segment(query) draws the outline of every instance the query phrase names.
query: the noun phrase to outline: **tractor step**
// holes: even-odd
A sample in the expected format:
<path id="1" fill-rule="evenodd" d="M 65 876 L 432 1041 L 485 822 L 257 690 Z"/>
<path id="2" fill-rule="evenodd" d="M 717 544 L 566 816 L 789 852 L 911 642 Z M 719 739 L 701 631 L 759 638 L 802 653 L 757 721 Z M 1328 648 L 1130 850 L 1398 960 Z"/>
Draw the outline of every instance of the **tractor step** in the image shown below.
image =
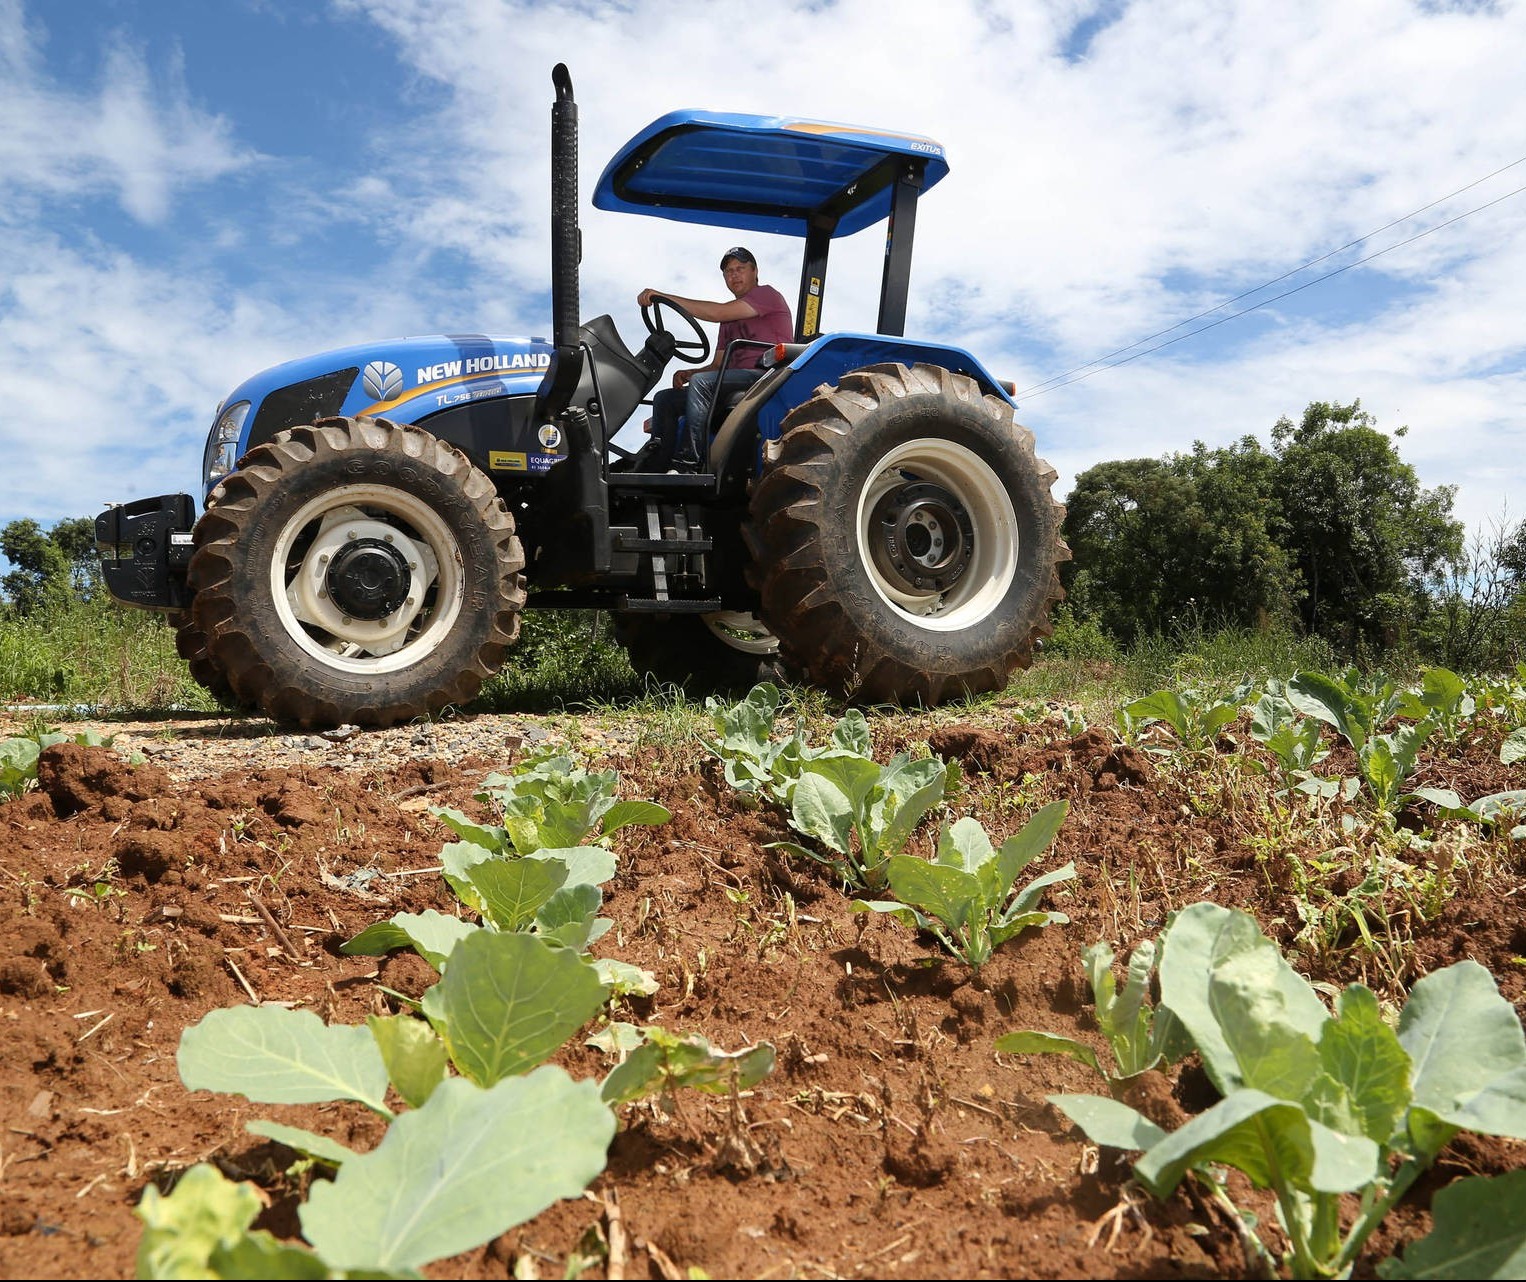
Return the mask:
<path id="1" fill-rule="evenodd" d="M 713 491 L 716 483 L 715 475 L 711 473 L 616 473 L 609 478 L 609 487 L 612 492 L 633 491 L 650 494 L 687 494 L 697 491 Z"/>
<path id="2" fill-rule="evenodd" d="M 631 536 L 615 531 L 612 536 L 612 546 L 615 551 L 655 553 L 701 553 L 713 550 L 713 540 L 706 538 L 687 539 L 675 538 L 643 538 Z"/>
<path id="3" fill-rule="evenodd" d="M 627 596 L 620 599 L 616 609 L 632 613 L 660 613 L 683 614 L 714 613 L 724 609 L 720 599 L 654 599 L 632 598 Z"/>

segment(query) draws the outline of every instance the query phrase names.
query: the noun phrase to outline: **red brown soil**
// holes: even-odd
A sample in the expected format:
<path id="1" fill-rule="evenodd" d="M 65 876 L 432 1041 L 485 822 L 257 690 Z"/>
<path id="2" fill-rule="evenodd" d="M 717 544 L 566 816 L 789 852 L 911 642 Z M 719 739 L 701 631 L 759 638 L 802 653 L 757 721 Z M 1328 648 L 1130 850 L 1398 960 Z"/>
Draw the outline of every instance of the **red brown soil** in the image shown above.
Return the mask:
<path id="1" fill-rule="evenodd" d="M 604 908 L 618 925 L 595 949 L 653 971 L 663 986 L 625 1017 L 703 1034 L 725 1050 L 766 1039 L 778 1049 L 778 1067 L 732 1112 L 728 1101 L 690 1094 L 666 1114 L 650 1103 L 625 1107 L 606 1171 L 584 1199 L 560 1204 L 481 1249 L 428 1268 L 432 1277 L 562 1276 L 571 1256 L 594 1257 L 584 1276 L 915 1277 L 1244 1277 L 1247 1267 L 1224 1215 L 1186 1190 L 1159 1204 L 1129 1184 L 1127 1159 L 1092 1147 L 1043 1098 L 1054 1091 L 1101 1091 L 1103 1083 L 1069 1059 L 996 1055 L 999 1033 L 1029 1027 L 1099 1042 L 1078 958 L 1083 946 L 1107 938 L 1122 955 L 1181 905 L 1205 897 L 1252 911 L 1287 946 L 1299 933 L 1293 859 L 1325 856 L 1296 832 L 1268 835 L 1264 778 L 1245 769 L 1230 739 L 1201 770 L 1121 745 L 1100 729 L 1070 739 L 1056 724 L 988 727 L 900 719 L 875 723 L 882 754 L 924 743 L 966 769 L 947 817 L 973 813 L 999 841 L 1049 799 L 1072 803 L 1054 852 L 1037 869 L 1074 859 L 1079 875 L 1044 900 L 1072 920 L 1010 941 L 977 978 L 890 919 L 862 917 L 816 866 L 794 863 L 768 845 L 792 837 L 780 812 L 735 793 L 697 745 L 612 740 L 588 765 L 619 770 L 622 796 L 658 799 L 674 813 L 670 824 L 616 835 L 621 868 Z M 149 1182 L 164 1188 L 200 1161 L 259 1185 L 269 1206 L 258 1223 L 290 1238 L 305 1177 L 287 1175 L 294 1154 L 244 1131 L 246 1120 L 269 1116 L 365 1147 L 381 1130 L 358 1106 L 280 1107 L 184 1089 L 174 1063 L 181 1032 L 212 1009 L 257 1000 L 295 1005 L 350 1023 L 435 977 L 417 957 L 344 958 L 338 945 L 391 912 L 456 907 L 433 867 L 446 832 L 426 808 L 443 804 L 486 817 L 473 792 L 504 760 L 393 757 L 346 769 L 302 763 L 191 778 L 99 748 L 60 746 L 43 754 L 39 788 L 0 808 L 0 1277 L 131 1277 L 140 1225 L 131 1212 Z M 1471 956 L 1490 969 L 1518 1011 L 1526 1011 L 1523 846 L 1469 829 L 1408 860 L 1416 875 L 1439 867 L 1450 895 L 1393 898 L 1374 952 L 1351 930 L 1295 957 L 1313 979 L 1367 982 L 1391 1000 L 1425 972 Z M 1526 1145 L 1462 1138 L 1375 1236 L 1356 1273 L 1427 1231 L 1429 1197 L 1452 1178 L 1522 1166 Z M 1498 765 L 1497 742 L 1469 742 L 1426 766 L 1426 782 L 1470 796 L 1526 785 L 1521 769 Z M 1191 1060 L 1133 1086 L 1135 1106 L 1172 1125 L 1213 1100 Z M 577 1077 L 603 1076 L 610 1063 L 576 1038 L 559 1059 Z M 1230 1187 L 1278 1246 L 1271 1204 L 1239 1181 Z M 161 732 L 193 747 L 218 737 L 194 723 Z"/>

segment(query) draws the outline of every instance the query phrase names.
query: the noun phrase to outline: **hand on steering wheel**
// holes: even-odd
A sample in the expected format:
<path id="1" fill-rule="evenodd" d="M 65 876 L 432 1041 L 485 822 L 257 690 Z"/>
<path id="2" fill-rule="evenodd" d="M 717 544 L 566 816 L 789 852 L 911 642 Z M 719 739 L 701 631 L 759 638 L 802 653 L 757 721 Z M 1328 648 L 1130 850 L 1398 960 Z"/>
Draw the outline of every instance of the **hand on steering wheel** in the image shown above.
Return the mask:
<path id="1" fill-rule="evenodd" d="M 667 333 L 672 340 L 674 355 L 692 363 L 700 363 L 708 360 L 712 351 L 711 340 L 696 318 L 678 303 L 663 295 L 652 294 L 650 304 L 641 306 L 642 319 L 650 334 Z M 672 335 L 665 324 L 662 314 L 662 307 L 669 308 L 687 323 L 693 331 L 695 338 L 678 338 Z"/>

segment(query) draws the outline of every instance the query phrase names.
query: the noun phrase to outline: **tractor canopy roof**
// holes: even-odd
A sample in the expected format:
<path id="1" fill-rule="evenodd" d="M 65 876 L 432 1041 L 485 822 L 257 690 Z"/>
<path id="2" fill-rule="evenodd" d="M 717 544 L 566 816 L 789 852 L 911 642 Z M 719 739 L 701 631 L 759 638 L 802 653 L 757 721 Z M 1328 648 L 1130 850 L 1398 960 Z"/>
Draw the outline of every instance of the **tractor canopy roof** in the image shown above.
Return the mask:
<path id="1" fill-rule="evenodd" d="M 924 192 L 949 172 L 942 145 L 922 136 L 805 119 L 681 110 L 660 117 L 624 145 L 603 170 L 593 197 L 593 206 L 604 210 L 646 214 L 678 221 L 806 237 L 814 225 L 834 237 L 850 235 L 890 216 L 897 181 L 913 164 Z"/>

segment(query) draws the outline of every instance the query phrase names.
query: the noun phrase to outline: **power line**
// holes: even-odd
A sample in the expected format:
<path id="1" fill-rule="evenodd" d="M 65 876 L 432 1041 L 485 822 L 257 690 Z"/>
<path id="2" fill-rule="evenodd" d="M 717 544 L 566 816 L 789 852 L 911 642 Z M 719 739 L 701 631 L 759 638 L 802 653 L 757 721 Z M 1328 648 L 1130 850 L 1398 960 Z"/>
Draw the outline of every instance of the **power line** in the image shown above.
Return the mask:
<path id="1" fill-rule="evenodd" d="M 1051 377 L 1017 393 L 1015 399 L 1041 395 L 1127 363 L 1271 304 L 1372 260 L 1521 193 L 1526 190 L 1523 186 L 1346 265 L 1324 274 L 1301 285 L 1223 317 L 1209 324 L 1117 361 L 1111 359 L 1261 292 L 1419 215 L 1525 162 L 1524 156 L 1460 188 L 1275 278 L 1162 330 Z"/>

